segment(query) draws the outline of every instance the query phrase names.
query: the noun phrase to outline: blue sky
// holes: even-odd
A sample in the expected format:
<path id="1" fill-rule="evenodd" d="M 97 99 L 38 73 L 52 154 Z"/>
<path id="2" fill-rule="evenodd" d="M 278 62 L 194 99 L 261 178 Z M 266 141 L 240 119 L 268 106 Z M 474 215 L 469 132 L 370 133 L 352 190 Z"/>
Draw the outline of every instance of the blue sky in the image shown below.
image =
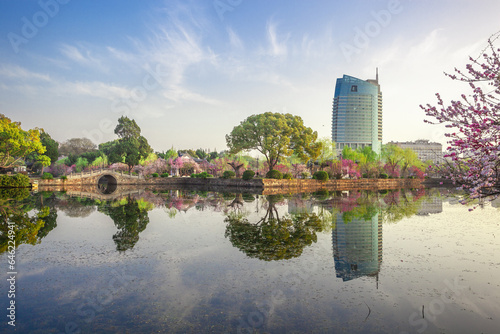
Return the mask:
<path id="1" fill-rule="evenodd" d="M 384 104 L 383 142 L 423 139 L 445 143 L 443 128 L 425 124 L 420 104 L 435 103 L 434 93 L 441 92 L 446 101 L 458 97 L 468 87 L 445 78 L 443 71 L 452 72 L 454 67 L 464 68 L 469 55 L 478 56 L 489 36 L 499 31 L 500 0 L 369 1 L 216 0 L 198 1 L 142 1 L 120 0 L 94 1 L 72 0 L 1 0 L 0 7 L 0 111 L 26 128 L 42 127 L 58 142 L 75 137 L 88 137 L 98 144 L 116 138 L 113 131 L 118 118 L 123 115 L 134 118 L 155 150 L 190 148 L 225 149 L 225 135 L 249 115 L 270 111 L 291 113 L 302 117 L 306 125 L 317 131 L 320 137 L 330 137 L 332 101 L 336 78 L 346 74 L 363 79 L 374 78 L 378 66 Z"/>

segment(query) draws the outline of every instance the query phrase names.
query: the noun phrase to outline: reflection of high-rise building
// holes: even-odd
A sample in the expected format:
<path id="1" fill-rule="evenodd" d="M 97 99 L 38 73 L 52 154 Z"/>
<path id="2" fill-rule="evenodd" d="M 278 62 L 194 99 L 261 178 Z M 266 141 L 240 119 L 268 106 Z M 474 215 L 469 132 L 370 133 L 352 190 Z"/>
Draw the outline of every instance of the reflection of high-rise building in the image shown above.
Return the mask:
<path id="1" fill-rule="evenodd" d="M 380 154 L 382 142 L 382 95 L 378 81 L 378 69 L 375 80 L 363 80 L 346 75 L 337 79 L 334 96 L 332 119 L 332 139 L 336 144 L 337 151 L 341 151 L 346 146 L 356 149 L 368 146 L 374 151 Z"/>
<path id="2" fill-rule="evenodd" d="M 371 220 L 355 219 L 347 223 L 343 222 L 341 213 L 337 217 L 336 227 L 332 232 L 333 251 L 335 264 L 336 276 L 346 281 L 365 276 L 378 276 L 378 274 L 382 260 L 382 217 L 378 214 L 374 215 Z"/>

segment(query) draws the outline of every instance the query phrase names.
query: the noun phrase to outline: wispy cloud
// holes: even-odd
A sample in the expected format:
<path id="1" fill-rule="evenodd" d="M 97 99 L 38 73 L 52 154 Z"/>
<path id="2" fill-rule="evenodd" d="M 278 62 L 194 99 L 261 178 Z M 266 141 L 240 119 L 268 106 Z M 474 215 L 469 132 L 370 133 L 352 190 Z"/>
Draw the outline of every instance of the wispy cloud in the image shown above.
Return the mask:
<path id="1" fill-rule="evenodd" d="M 180 85 L 164 91 L 163 94 L 164 97 L 170 100 L 177 102 L 187 101 L 196 102 L 212 105 L 220 105 L 223 103 L 215 99 L 192 91 L 187 89 L 183 89 Z"/>
<path id="2" fill-rule="evenodd" d="M 60 48 L 60 52 L 70 61 L 77 64 L 104 72 L 108 72 L 108 67 L 104 65 L 103 61 L 103 57 L 98 57 L 93 54 L 94 52 L 89 47 L 80 44 L 74 45 L 62 44 Z"/>
<path id="3" fill-rule="evenodd" d="M 15 65 L 9 66 L 4 64 L 0 69 L 0 77 L 10 79 L 10 85 L 3 84 L 0 89 L 4 91 L 14 91 L 28 95 L 49 95 L 58 96 L 62 95 L 69 96 L 91 96 L 111 100 L 117 98 L 125 98 L 131 95 L 130 90 L 121 86 L 97 81 L 91 82 L 73 82 L 57 78 L 53 78 L 48 75 L 30 71 L 22 67 Z"/>
<path id="4" fill-rule="evenodd" d="M 3 65 L 0 68 L 0 77 L 4 77 L 12 79 L 27 80 L 37 80 L 49 82 L 51 81 L 51 77 L 48 75 L 30 71 L 17 65 Z"/>
<path id="5" fill-rule="evenodd" d="M 60 93 L 75 95 L 95 97 L 105 99 L 112 101 L 118 98 L 128 98 L 131 94 L 131 90 L 126 88 L 111 84 L 96 81 L 94 82 L 67 82 L 54 88 Z"/>
<path id="6" fill-rule="evenodd" d="M 127 63 L 137 63 L 138 59 L 136 54 L 133 54 L 129 52 L 126 52 L 109 46 L 106 48 L 111 58 Z"/>
<path id="7" fill-rule="evenodd" d="M 162 68 L 162 95 L 167 99 L 179 102 L 184 101 L 219 103 L 212 98 L 206 97 L 192 89 L 188 82 L 187 72 L 207 66 L 214 66 L 217 62 L 217 57 L 213 51 L 204 45 L 203 40 L 208 28 L 204 25 L 203 13 L 198 13 L 196 7 L 189 7 L 180 5 L 173 10 L 165 10 L 161 12 L 168 17 L 155 25 L 151 30 L 151 34 L 147 41 L 135 40 L 134 44 L 140 59 L 146 64 Z"/>
<path id="8" fill-rule="evenodd" d="M 277 27 L 276 23 L 268 22 L 267 27 L 267 36 L 269 44 L 268 53 L 269 54 L 276 57 L 287 56 L 288 52 L 287 42 L 291 36 L 288 34 L 284 36 L 286 37 L 279 36 L 277 32 Z"/>
<path id="9" fill-rule="evenodd" d="M 242 41 L 238 35 L 236 34 L 234 30 L 229 27 L 226 28 L 230 44 L 232 49 L 235 50 L 240 51 L 244 49 L 244 46 Z"/>

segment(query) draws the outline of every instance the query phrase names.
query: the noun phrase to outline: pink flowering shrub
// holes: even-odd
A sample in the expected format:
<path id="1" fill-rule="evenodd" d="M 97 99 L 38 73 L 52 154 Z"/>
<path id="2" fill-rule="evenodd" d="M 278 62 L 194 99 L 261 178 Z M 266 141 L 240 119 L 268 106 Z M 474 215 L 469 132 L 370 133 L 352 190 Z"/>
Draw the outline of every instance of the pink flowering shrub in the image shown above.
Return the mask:
<path id="1" fill-rule="evenodd" d="M 290 168 L 287 166 L 283 164 L 279 164 L 274 166 L 274 169 L 280 171 L 283 175 L 284 173 L 288 173 L 290 172 Z"/>
<path id="2" fill-rule="evenodd" d="M 419 168 L 415 166 L 411 166 L 408 170 L 408 175 L 419 179 L 424 179 L 424 172 Z"/>
<path id="3" fill-rule="evenodd" d="M 490 197 L 495 198 L 500 194 L 500 59 L 500 48 L 496 48 L 492 43 L 500 37 L 500 32 L 488 39 L 488 47 L 484 49 L 483 54 L 476 58 L 470 57 L 465 72 L 455 69 L 455 74 L 445 74 L 451 79 L 467 83 L 471 90 L 470 95 L 462 94 L 460 100 L 454 100 L 446 106 L 440 95 L 436 94 L 438 102 L 437 107 L 429 104 L 421 107 L 433 121 L 426 120 L 427 123 L 436 124 L 444 124 L 451 131 L 445 135 L 449 138 L 446 157 L 451 159 L 439 169 L 456 184 L 466 191 L 469 196 L 463 203 L 476 198 Z"/>
<path id="4" fill-rule="evenodd" d="M 149 163 L 143 167 L 143 171 L 142 172 L 143 174 L 148 175 L 155 173 L 162 174 L 168 170 L 168 164 L 166 160 L 162 158 L 158 158 L 158 159 Z M 137 169 L 138 166 L 134 167 Z"/>
<path id="5" fill-rule="evenodd" d="M 390 177 L 395 178 L 399 178 L 400 176 L 400 170 L 398 166 L 393 166 L 389 164 L 385 164 L 383 168 L 383 172 L 387 174 Z"/>

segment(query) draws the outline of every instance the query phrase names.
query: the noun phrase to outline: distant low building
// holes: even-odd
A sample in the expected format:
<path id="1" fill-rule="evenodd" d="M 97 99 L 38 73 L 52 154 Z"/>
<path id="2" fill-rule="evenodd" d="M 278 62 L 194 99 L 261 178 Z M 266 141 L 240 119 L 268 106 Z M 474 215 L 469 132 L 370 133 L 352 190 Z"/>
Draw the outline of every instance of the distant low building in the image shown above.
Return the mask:
<path id="1" fill-rule="evenodd" d="M 14 171 L 17 172 L 25 172 L 27 171 L 27 167 L 25 166 L 16 166 L 15 168 L 14 166 Z"/>
<path id="2" fill-rule="evenodd" d="M 416 141 L 408 142 L 389 142 L 388 144 L 396 145 L 404 149 L 409 148 L 413 150 L 417 155 L 419 159 L 423 162 L 430 160 L 435 164 L 440 164 L 445 161 L 443 155 L 442 144 L 435 142 L 431 142 L 428 140 L 421 139 Z"/>

